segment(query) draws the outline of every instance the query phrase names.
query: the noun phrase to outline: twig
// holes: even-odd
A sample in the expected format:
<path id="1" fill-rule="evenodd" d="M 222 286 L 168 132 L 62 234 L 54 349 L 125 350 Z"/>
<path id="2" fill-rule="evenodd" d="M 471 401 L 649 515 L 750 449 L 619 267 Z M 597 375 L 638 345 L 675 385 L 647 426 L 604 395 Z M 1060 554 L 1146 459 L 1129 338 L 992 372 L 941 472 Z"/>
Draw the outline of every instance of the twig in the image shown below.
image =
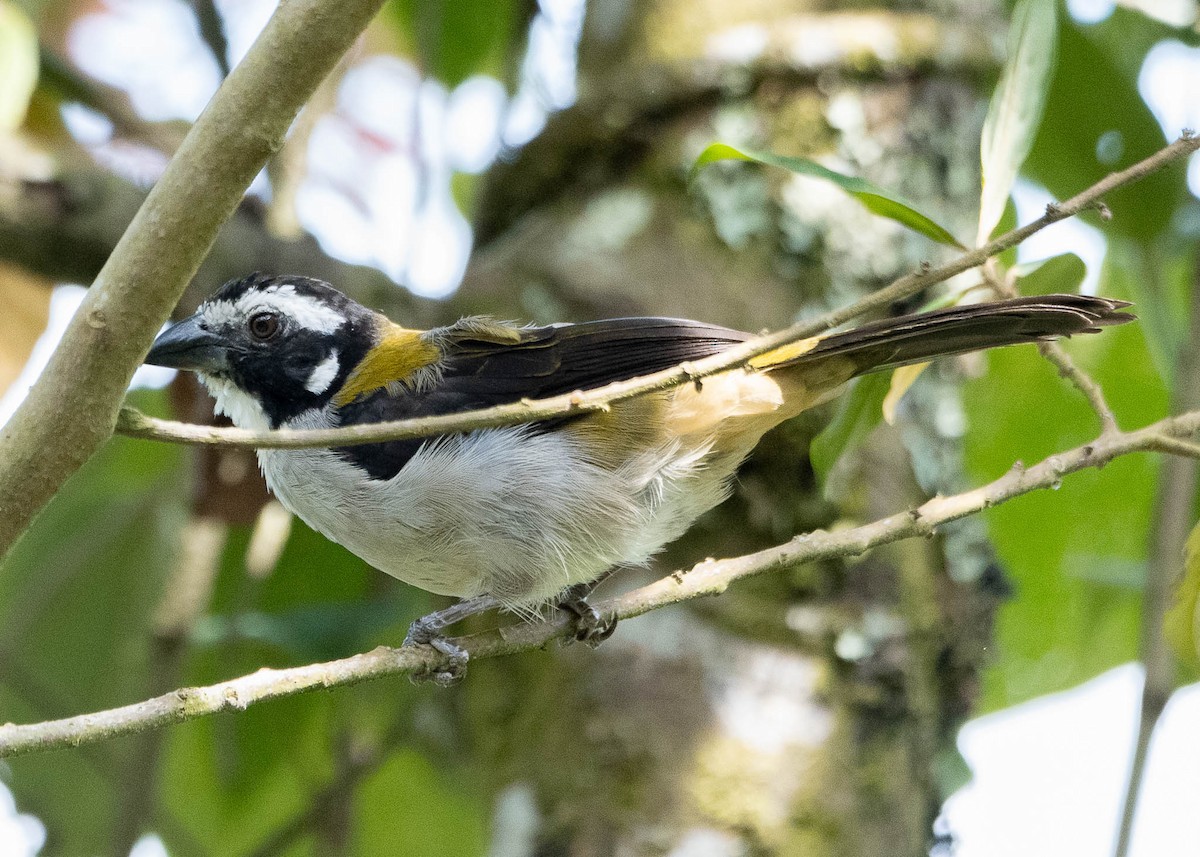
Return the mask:
<path id="1" fill-rule="evenodd" d="M 222 78 L 227 77 L 230 72 L 228 52 L 229 48 L 224 29 L 224 21 L 213 0 L 190 0 L 189 4 L 196 17 L 200 34 L 218 67 Z"/>
<path id="2" fill-rule="evenodd" d="M 1100 421 L 1102 436 L 1119 431 L 1114 412 L 1107 401 L 1102 388 L 1090 375 L 1079 368 L 1069 354 L 1056 342 L 1038 342 L 1037 347 L 1042 356 L 1056 367 L 1059 375 L 1068 381 L 1082 393 Z M 1001 276 L 994 265 L 994 259 L 983 265 L 984 278 L 1003 297 L 1015 297 L 1020 293 L 1012 279 Z"/>
<path id="3" fill-rule="evenodd" d="M 1187 458 L 1200 459 L 1200 443 L 1167 436 L 1161 436 L 1153 439 L 1151 450 Z"/>
<path id="4" fill-rule="evenodd" d="M 844 308 L 773 334 L 757 337 L 717 355 L 641 377 L 591 390 L 449 415 L 321 430 L 256 432 L 243 429 L 192 425 L 148 417 L 127 406 L 121 412 L 116 432 L 132 437 L 181 443 L 288 449 L 353 445 L 414 438 L 536 421 L 567 415 L 606 410 L 617 402 L 687 383 L 746 365 L 751 359 L 779 347 L 813 337 L 865 313 L 888 306 L 926 288 L 979 265 L 1052 224 L 1096 206 L 1105 193 L 1144 176 L 1200 148 L 1200 139 L 1188 135 L 1126 170 L 1111 175 L 1064 203 L 1050 206 L 1041 217 L 943 265 L 923 269 L 900 278 L 888 286 Z M 1106 432 L 1116 430 L 1110 411 L 1099 411 Z M 1090 400 L 1104 401 L 1097 388 L 1081 387 Z"/>
<path id="5" fill-rule="evenodd" d="M 1200 448 L 1194 443 L 1167 435 L 1156 439 L 1158 449 L 1180 456 L 1185 460 L 1164 460 L 1161 465 L 1148 551 L 1149 559 L 1142 595 L 1141 635 L 1139 656 L 1145 668 L 1137 732 L 1114 853 L 1115 857 L 1125 857 L 1129 852 L 1151 742 L 1161 716 L 1175 688 L 1176 677 L 1175 660 L 1164 636 L 1164 620 L 1171 603 L 1174 584 L 1182 565 L 1186 541 L 1195 521 L 1195 501 L 1200 469 Z M 1176 359 L 1171 407 L 1178 412 L 1200 407 L 1200 294 L 1200 281 L 1193 283 L 1188 334 L 1184 339 Z"/>
<path id="6" fill-rule="evenodd" d="M 272 831 L 268 838 L 248 853 L 248 857 L 269 857 L 289 853 L 298 839 L 310 832 L 317 823 L 331 814 L 331 808 L 355 795 L 357 787 L 391 757 L 390 753 L 409 739 L 403 727 L 407 725 L 407 718 L 399 717 L 391 726 L 384 737 L 375 744 L 353 748 L 346 747 L 344 740 L 338 748 L 339 753 L 338 766 L 333 778 L 309 798 L 309 806 L 289 821 Z"/>
<path id="7" fill-rule="evenodd" d="M 1200 430 L 1200 410 L 1160 421 L 1135 432 L 1118 432 L 1048 458 L 1031 467 L 1015 466 L 994 482 L 961 494 L 934 498 L 915 508 L 852 529 L 804 534 L 782 545 L 738 558 L 706 561 L 595 606 L 626 620 L 675 603 L 724 592 L 731 583 L 755 575 L 820 560 L 862 554 L 872 547 L 915 536 L 932 537 L 940 526 L 1027 493 L 1057 485 L 1064 475 L 1088 468 L 1100 467 L 1121 455 L 1153 449 L 1160 437 L 1186 438 Z M 285 669 L 268 669 L 207 687 L 186 688 L 139 703 L 91 714 L 34 724 L 0 726 L 0 756 L 76 746 L 226 711 L 242 710 L 253 704 L 314 689 L 347 685 L 381 677 L 444 668 L 443 658 L 429 646 L 398 648 L 383 647 L 341 660 Z M 536 649 L 565 634 L 570 623 L 564 616 L 536 623 L 521 623 L 455 640 L 474 660 Z"/>
<path id="8" fill-rule="evenodd" d="M 1068 353 L 1056 342 L 1042 342 L 1037 344 L 1039 352 L 1050 362 L 1055 365 L 1060 376 L 1067 380 L 1082 393 L 1100 420 L 1102 435 L 1108 435 L 1119 431 L 1115 415 L 1100 386 L 1090 375 L 1078 367 Z"/>
<path id="9" fill-rule="evenodd" d="M 219 227 L 235 209 L 245 189 L 273 150 L 277 149 L 301 106 L 379 9 L 384 0 L 291 0 L 281 3 L 243 61 L 231 73 L 190 131 L 98 276 L 37 383 L 0 434 L 0 555 L 4 554 L 64 482 L 110 437 L 129 380 L 212 244 Z"/>

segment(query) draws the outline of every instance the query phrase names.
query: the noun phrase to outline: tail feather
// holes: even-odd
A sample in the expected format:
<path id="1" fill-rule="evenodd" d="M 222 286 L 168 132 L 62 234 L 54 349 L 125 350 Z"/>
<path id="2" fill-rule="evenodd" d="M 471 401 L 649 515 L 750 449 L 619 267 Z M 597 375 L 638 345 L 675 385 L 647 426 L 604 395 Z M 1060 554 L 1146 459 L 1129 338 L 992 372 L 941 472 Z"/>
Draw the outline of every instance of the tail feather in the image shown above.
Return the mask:
<path id="1" fill-rule="evenodd" d="M 807 352 L 770 368 L 778 368 L 823 360 L 832 357 L 844 357 L 853 361 L 854 375 L 883 370 L 945 356 L 1009 345 L 1040 342 L 1081 333 L 1097 333 L 1104 327 L 1126 323 L 1135 319 L 1134 315 L 1120 311 L 1129 306 L 1129 302 L 1099 297 L 1060 294 L 1019 298 L 956 307 L 882 320 L 824 337 Z"/>

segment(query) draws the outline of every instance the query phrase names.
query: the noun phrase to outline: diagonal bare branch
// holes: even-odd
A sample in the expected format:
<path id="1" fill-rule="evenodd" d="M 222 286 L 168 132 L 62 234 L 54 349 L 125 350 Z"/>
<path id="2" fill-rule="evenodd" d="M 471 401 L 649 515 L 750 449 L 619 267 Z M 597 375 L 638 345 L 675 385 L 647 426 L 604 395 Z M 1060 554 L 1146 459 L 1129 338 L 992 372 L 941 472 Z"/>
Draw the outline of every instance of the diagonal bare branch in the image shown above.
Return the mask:
<path id="1" fill-rule="evenodd" d="M 911 273 L 849 306 L 779 332 L 754 338 L 723 353 L 644 376 L 598 388 L 535 401 L 531 400 L 449 415 L 322 430 L 257 432 L 243 429 L 192 425 L 148 417 L 128 407 L 121 411 L 116 432 L 133 437 L 190 444 L 215 444 L 232 447 L 275 448 L 287 449 L 352 445 L 422 437 L 537 421 L 561 416 L 605 410 L 617 402 L 691 382 L 747 364 L 754 357 L 819 334 L 870 311 L 880 309 L 983 263 L 1050 225 L 1100 205 L 1104 194 L 1156 171 L 1200 148 L 1200 138 L 1188 134 L 1141 162 L 1109 176 L 1064 203 L 1048 206 L 1044 215 L 942 265 Z M 1115 422 L 1097 387 L 1089 388 L 1070 362 L 1058 363 L 1061 372 L 1080 387 L 1098 409 L 1105 432 L 1115 429 Z"/>
<path id="2" fill-rule="evenodd" d="M 782 545 L 742 557 L 702 563 L 596 605 L 626 620 L 668 605 L 724 592 L 732 583 L 748 577 L 824 559 L 859 555 L 876 546 L 912 537 L 934 535 L 939 526 L 1036 490 L 1053 487 L 1067 474 L 1103 465 L 1125 454 L 1158 449 L 1162 438 L 1185 439 L 1200 431 L 1200 410 L 1156 422 L 1137 431 L 1106 434 L 1091 443 L 1051 456 L 1029 468 L 1017 465 L 993 482 L 958 495 L 934 497 L 922 505 L 852 529 L 804 534 Z M 394 648 L 383 647 L 344 659 L 286 669 L 262 669 L 255 673 L 206 687 L 186 688 L 124 707 L 44 723 L 0 725 L 0 757 L 91 743 L 227 711 L 241 710 L 260 702 L 316 689 L 353 684 L 377 678 L 445 668 L 442 657 L 429 646 Z M 568 619 L 562 617 L 538 623 L 522 623 L 455 640 L 474 659 L 500 656 L 541 647 L 568 632 Z"/>

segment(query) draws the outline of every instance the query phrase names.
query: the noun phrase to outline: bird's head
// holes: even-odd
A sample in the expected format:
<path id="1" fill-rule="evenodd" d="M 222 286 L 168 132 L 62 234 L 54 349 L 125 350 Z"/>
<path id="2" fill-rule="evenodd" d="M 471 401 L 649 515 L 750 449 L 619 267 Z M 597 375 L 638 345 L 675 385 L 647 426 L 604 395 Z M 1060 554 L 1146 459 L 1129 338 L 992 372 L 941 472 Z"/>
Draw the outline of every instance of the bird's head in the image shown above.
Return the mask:
<path id="1" fill-rule="evenodd" d="M 170 327 L 158 337 L 147 356 L 146 363 L 197 372 L 217 401 L 217 412 L 227 414 L 236 425 L 248 428 L 276 428 L 310 409 L 324 407 L 344 386 L 348 377 L 378 343 L 391 323 L 319 280 L 290 276 L 267 276 L 256 274 L 228 283 L 204 302 L 194 315 Z"/>

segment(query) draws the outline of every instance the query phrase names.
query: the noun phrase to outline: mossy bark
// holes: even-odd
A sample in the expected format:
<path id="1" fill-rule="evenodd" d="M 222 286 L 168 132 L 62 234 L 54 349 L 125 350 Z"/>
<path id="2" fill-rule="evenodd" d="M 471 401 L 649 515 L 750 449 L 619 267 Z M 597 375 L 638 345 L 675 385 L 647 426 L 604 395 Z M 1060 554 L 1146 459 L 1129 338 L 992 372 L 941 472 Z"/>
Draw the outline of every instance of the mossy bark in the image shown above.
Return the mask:
<path id="1" fill-rule="evenodd" d="M 903 14 L 854 4 L 646 2 L 590 2 L 580 52 L 580 98 L 512 161 L 488 175 L 477 225 L 481 241 L 458 304 L 470 310 L 512 313 L 514 297 L 528 316 L 543 321 L 620 314 L 685 315 L 747 329 L 776 328 L 881 286 L 940 252 L 928 242 L 868 213 L 832 187 L 746 166 L 709 168 L 688 184 L 690 162 L 712 139 L 812 157 L 834 156 L 848 168 L 906 196 L 961 235 L 969 236 L 978 195 L 978 132 L 984 110 L 980 82 L 996 70 L 997 9 L 964 3 L 950 11 L 916 3 Z M 531 794 L 536 805 L 538 854 L 924 854 L 943 787 L 934 772 L 952 750 L 953 731 L 971 701 L 996 587 L 988 547 L 976 523 L 933 541 L 898 545 L 849 564 L 767 577 L 694 608 L 656 612 L 624 627 L 599 650 L 522 657 L 478 665 L 466 692 L 479 755 L 497 795 Z M 902 430 L 885 428 L 838 468 L 833 501 L 821 496 L 805 451 L 828 414 L 806 415 L 768 436 L 743 471 L 733 498 L 662 556 L 661 569 L 752 550 L 809 529 L 896 511 L 963 482 L 953 427 L 955 365 L 926 374 L 906 403 Z"/>

